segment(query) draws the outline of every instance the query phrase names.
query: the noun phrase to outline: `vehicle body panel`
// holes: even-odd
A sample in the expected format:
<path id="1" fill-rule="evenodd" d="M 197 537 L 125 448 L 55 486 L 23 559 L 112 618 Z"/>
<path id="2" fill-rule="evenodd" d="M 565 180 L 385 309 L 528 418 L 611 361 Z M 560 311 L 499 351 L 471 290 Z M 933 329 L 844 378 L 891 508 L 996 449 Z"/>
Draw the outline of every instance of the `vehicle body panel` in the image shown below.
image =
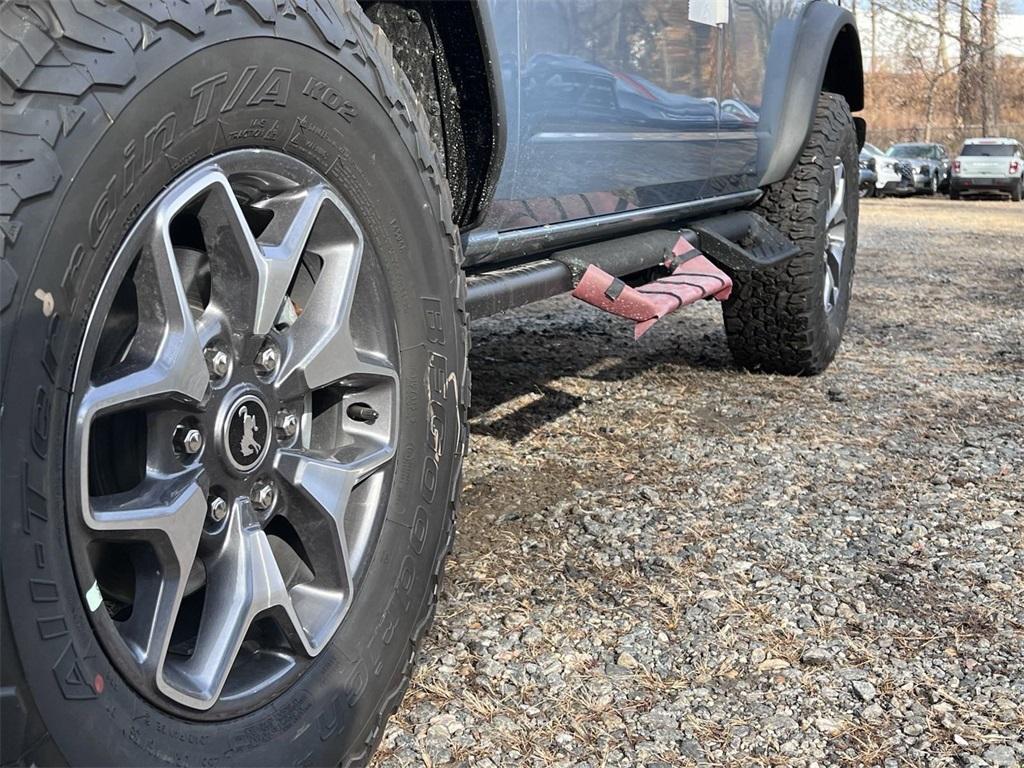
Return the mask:
<path id="1" fill-rule="evenodd" d="M 484 226 L 500 231 L 607 214 L 629 209 L 696 200 L 704 196 L 718 135 L 716 53 L 719 30 L 689 21 L 686 4 L 662 0 L 516 0 L 490 0 L 508 117 L 508 145 L 504 167 Z"/>
<path id="2" fill-rule="evenodd" d="M 807 136 L 834 42 L 839 35 L 856 38 L 851 14 L 826 0 L 795 0 L 781 4 L 765 0 L 729 0 L 729 23 L 713 26 L 690 20 L 689 3 L 676 0 L 486 0 L 493 29 L 492 64 L 500 68 L 507 141 L 504 159 L 492 199 L 477 226 L 463 236 L 469 266 L 526 256 L 526 250 L 505 246 L 518 240 L 502 233 L 535 231 L 537 237 L 546 238 L 551 227 L 613 218 L 632 211 L 679 208 L 681 219 L 688 211 L 723 208 L 787 174 Z M 853 110 L 862 107 L 862 75 L 857 42 L 851 101 Z"/>

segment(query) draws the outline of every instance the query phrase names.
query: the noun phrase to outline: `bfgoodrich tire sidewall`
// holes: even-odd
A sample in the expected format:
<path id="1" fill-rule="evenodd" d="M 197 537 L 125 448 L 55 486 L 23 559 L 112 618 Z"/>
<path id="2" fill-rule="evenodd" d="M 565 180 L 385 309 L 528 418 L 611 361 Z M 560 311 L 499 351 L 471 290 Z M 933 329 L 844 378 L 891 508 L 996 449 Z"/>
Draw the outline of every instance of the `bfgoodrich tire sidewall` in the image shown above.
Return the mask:
<path id="1" fill-rule="evenodd" d="M 439 554 L 448 541 L 452 490 L 461 450 L 459 407 L 462 337 L 455 325 L 452 241 L 445 237 L 437 189 L 430 189 L 402 133 L 380 100 L 332 58 L 299 43 L 265 37 L 219 42 L 210 38 L 157 77 L 140 76 L 121 96 L 130 97 L 109 127 L 97 120 L 59 146 L 68 168 L 81 164 L 50 196 L 27 203 L 23 217 L 39 228 L 39 235 L 22 239 L 8 255 L 23 280 L 19 282 L 4 385 L 3 436 L 3 582 L 21 670 L 47 729 L 68 761 L 77 764 L 334 764 L 367 741 L 411 658 L 410 640 L 424 621 L 432 597 Z M 284 151 L 314 166 L 337 186 L 359 217 L 369 244 L 387 273 L 401 349 L 402 425 L 388 514 L 358 597 L 337 636 L 296 685 L 254 714 L 221 723 L 195 723 L 149 704 L 120 677 L 96 640 L 81 595 L 89 585 L 76 584 L 68 549 L 63 466 L 65 424 L 75 353 L 94 297 L 123 235 L 150 201 L 174 178 L 207 156 L 247 146 Z M 328 104 L 303 90 L 310 80 L 332 84 L 339 96 Z M 229 109 L 222 109 L 234 85 L 245 82 Z M 224 75 L 204 109 L 204 94 Z M 14 661 L 5 647 L 5 665 Z"/>

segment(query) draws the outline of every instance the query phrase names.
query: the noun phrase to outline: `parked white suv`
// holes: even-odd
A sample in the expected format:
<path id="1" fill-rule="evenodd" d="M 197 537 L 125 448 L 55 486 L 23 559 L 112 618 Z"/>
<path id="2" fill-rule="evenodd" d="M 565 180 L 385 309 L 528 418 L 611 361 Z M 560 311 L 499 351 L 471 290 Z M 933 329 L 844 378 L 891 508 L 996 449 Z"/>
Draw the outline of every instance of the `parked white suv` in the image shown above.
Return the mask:
<path id="1" fill-rule="evenodd" d="M 965 193 L 999 192 L 1008 193 L 1014 201 L 1021 201 L 1024 190 L 1024 146 L 1018 140 L 1003 138 L 981 138 L 967 140 L 953 164 L 950 185 L 950 197 L 955 200 Z"/>

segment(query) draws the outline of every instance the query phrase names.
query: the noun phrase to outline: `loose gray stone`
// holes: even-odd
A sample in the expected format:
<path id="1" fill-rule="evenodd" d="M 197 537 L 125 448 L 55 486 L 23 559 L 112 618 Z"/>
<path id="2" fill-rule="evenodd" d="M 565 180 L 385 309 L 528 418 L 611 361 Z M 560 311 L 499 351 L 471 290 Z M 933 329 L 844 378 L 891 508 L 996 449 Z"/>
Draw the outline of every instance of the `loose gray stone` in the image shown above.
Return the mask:
<path id="1" fill-rule="evenodd" d="M 873 684 L 866 680 L 853 680 L 851 686 L 859 699 L 865 702 L 869 702 L 873 701 L 876 695 L 876 690 Z"/>
<path id="2" fill-rule="evenodd" d="M 1012 748 L 1004 744 L 999 744 L 988 747 L 984 752 L 982 756 L 985 761 L 996 768 L 1017 768 L 1018 761 Z"/>
<path id="3" fill-rule="evenodd" d="M 819 647 L 812 647 L 805 650 L 801 655 L 800 659 L 802 663 L 809 665 L 824 665 L 832 661 L 833 655 L 827 649 Z"/>

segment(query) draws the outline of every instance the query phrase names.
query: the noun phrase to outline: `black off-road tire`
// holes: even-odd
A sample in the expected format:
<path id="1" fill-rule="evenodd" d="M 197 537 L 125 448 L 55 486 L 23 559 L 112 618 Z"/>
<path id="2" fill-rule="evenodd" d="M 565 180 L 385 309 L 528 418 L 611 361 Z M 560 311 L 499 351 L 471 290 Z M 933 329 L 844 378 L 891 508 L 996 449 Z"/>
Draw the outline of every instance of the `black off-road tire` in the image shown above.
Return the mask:
<path id="1" fill-rule="evenodd" d="M 858 177 L 858 151 L 854 124 L 846 100 L 834 93 L 821 93 L 809 139 L 789 177 L 767 189 L 756 210 L 797 244 L 801 252 L 782 267 L 735 275 L 733 295 L 722 305 L 726 334 L 733 357 L 740 366 L 751 370 L 792 375 L 815 375 L 825 370 L 837 354 L 846 321 L 851 293 L 856 248 L 859 201 L 856 184 L 850 182 Z M 845 172 L 846 246 L 839 283 L 840 295 L 832 310 L 827 312 L 823 300 L 825 281 L 823 262 L 827 238 L 826 219 L 829 191 L 834 180 L 833 159 L 840 158 Z"/>
<path id="2" fill-rule="evenodd" d="M 357 4 L 338 0 L 189 2 L 31 0 L 0 3 L 0 130 L 0 309 L 2 320 L 2 543 L 2 763 L 25 765 L 365 765 L 407 687 L 418 644 L 431 623 L 453 534 L 469 399 L 464 277 L 451 199 L 426 118 L 381 31 L 368 21 Z M 216 722 L 198 721 L 153 705 L 125 680 L 97 640 L 71 561 L 64 463 L 71 383 L 86 320 L 118 244 L 147 205 L 175 179 L 208 156 L 243 147 L 277 150 L 302 160 L 332 182 L 351 206 L 388 277 L 401 353 L 402 408 L 390 503 L 362 583 L 340 630 L 291 687 L 248 714 Z"/>
<path id="3" fill-rule="evenodd" d="M 1024 196 L 1024 179 L 1018 179 L 1017 183 L 1011 191 L 1011 199 L 1015 202 L 1020 202 Z"/>

